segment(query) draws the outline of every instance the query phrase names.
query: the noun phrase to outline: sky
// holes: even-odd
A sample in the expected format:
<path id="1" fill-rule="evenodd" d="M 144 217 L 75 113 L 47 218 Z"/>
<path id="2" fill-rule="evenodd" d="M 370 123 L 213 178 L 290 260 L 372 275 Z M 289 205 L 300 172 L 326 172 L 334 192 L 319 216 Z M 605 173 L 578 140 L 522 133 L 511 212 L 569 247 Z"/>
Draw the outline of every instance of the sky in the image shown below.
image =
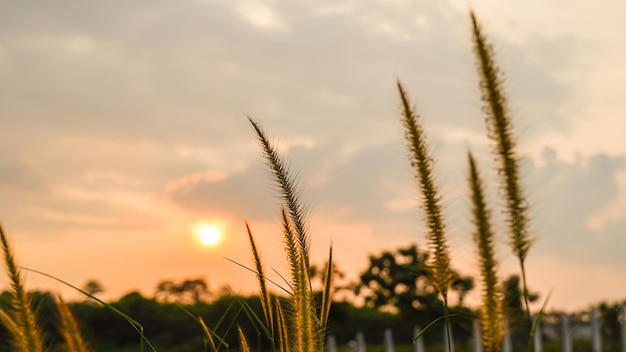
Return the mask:
<path id="1" fill-rule="evenodd" d="M 286 272 L 279 225 L 280 204 L 246 115 L 260 122 L 296 175 L 308 211 L 313 261 L 322 264 L 332 243 L 337 266 L 353 278 L 367 268 L 368 256 L 415 243 L 425 250 L 426 240 L 417 191 L 404 144 L 396 82 L 401 79 L 421 117 L 434 160 L 435 179 L 441 191 L 454 268 L 466 274 L 475 273 L 478 264 L 472 236 L 467 184 L 467 150 L 473 150 L 486 181 L 498 237 L 497 256 L 501 278 L 517 272 L 517 260 L 508 248 L 490 145 L 487 141 L 470 38 L 469 8 L 473 8 L 493 46 L 504 77 L 518 143 L 535 242 L 527 260 L 529 288 L 545 297 L 551 291 L 549 307 L 571 311 L 626 298 L 626 183 L 625 102 L 622 86 L 626 77 L 625 2 L 606 0 L 601 7 L 587 1 L 393 0 L 248 1 L 240 0 L 120 1 L 78 2 L 61 0 L 53 2 L 2 2 L 0 15 L 0 222 L 9 236 L 22 266 L 42 271 L 79 286 L 94 278 L 102 283 L 110 300 L 136 289 L 151 296 L 159 280 L 204 277 L 214 291 L 226 285 L 239 292 L 252 292 L 255 276 L 224 258 L 251 265 L 245 223 L 249 223 L 267 267 Z M 26 286 L 76 297 L 71 288 L 31 272 L 26 274 Z M 200 223 L 214 224 L 223 232 L 219 244 L 203 246 L 193 229 Z M 1 277 L 0 288 L 9 287 L 6 276 Z"/>

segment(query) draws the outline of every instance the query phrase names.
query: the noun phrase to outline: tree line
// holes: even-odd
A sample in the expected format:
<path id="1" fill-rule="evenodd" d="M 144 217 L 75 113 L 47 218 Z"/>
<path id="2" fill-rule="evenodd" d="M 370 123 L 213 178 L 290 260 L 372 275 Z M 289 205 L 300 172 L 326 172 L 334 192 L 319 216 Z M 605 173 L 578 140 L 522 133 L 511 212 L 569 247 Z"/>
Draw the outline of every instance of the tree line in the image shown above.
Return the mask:
<path id="1" fill-rule="evenodd" d="M 442 302 L 431 282 L 426 268 L 427 254 L 413 245 L 369 256 L 369 267 L 360 273 L 357 281 L 336 285 L 338 301 L 332 303 L 327 332 L 334 336 L 338 344 L 343 345 L 354 338 L 358 332 L 363 332 L 371 344 L 382 344 L 385 329 L 393 328 L 396 344 L 411 345 L 415 326 L 423 327 L 441 316 Z M 262 310 L 258 296 L 240 296 L 226 290 L 212 293 L 205 278 L 187 278 L 179 281 L 165 280 L 158 283 L 152 296 L 145 296 L 137 292 L 128 293 L 110 304 L 139 322 L 144 326 L 146 336 L 159 351 L 183 352 L 204 350 L 202 326 L 197 321 L 198 316 L 214 331 L 223 350 L 238 349 L 237 326 L 241 326 L 257 350 L 266 350 L 271 347 L 260 326 Z M 136 351 L 141 337 L 126 321 L 95 301 L 87 298 L 83 301 L 73 302 L 70 306 L 86 338 L 97 351 Z M 451 309 L 454 336 L 459 352 L 466 346 L 469 352 L 472 324 L 477 314 L 476 310 L 464 305 L 464 296 L 474 288 L 473 278 L 455 272 L 451 287 L 457 298 L 456 303 Z M 505 280 L 502 289 L 502 304 L 511 329 L 513 341 L 519 340 L 524 347 L 527 335 L 519 276 L 512 276 Z M 49 292 L 32 292 L 41 324 L 48 333 L 48 346 L 61 346 L 62 338 L 58 332 L 57 315 L 53 295 Z M 619 304 L 603 303 L 600 308 L 605 346 L 620 346 Z M 428 330 L 424 336 L 426 342 L 440 343 L 443 339 L 442 329 L 434 328 Z M 90 280 L 82 287 L 87 293 L 96 294 L 105 290 L 96 280 Z M 313 280 L 323 279 L 324 271 L 316 266 L 310 266 Z M 10 294 L 4 291 L 0 296 L 0 306 L 6 307 L 10 301 Z M 4 350 L 7 331 L 0 327 L 0 350 Z M 339 269 L 335 268 L 338 277 L 344 276 Z M 531 299 L 537 299 L 537 295 L 530 294 Z"/>

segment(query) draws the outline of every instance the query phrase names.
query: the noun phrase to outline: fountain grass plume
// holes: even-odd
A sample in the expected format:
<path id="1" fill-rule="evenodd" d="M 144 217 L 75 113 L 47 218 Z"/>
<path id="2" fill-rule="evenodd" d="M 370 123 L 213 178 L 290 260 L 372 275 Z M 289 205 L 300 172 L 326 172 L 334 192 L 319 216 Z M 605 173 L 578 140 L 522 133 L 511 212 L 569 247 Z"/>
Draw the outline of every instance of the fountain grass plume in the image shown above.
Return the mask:
<path id="1" fill-rule="evenodd" d="M 440 198 L 432 176 L 432 159 L 428 153 L 424 133 L 417 116 L 410 104 L 407 95 L 399 81 L 397 85 L 402 102 L 403 118 L 406 140 L 410 154 L 411 164 L 415 169 L 416 175 L 419 185 L 426 222 L 428 230 L 427 239 L 433 255 L 429 267 L 433 280 L 433 284 L 446 301 L 449 287 L 452 280 L 452 274 L 449 267 L 450 263 L 449 250 L 446 240 L 444 230 L 445 226 L 442 217 Z"/>
<path id="2" fill-rule="evenodd" d="M 241 326 L 237 326 L 237 328 L 240 344 L 240 351 L 243 352 L 249 352 L 251 351 L 246 337 L 241 328 Z"/>
<path id="3" fill-rule="evenodd" d="M 62 334 L 66 344 L 66 352 L 88 352 L 92 351 L 87 342 L 83 338 L 79 327 L 69 307 L 62 298 L 58 295 L 56 303 L 59 314 L 61 330 L 61 334 Z"/>
<path id="4" fill-rule="evenodd" d="M 505 198 L 505 211 L 510 234 L 510 244 L 519 261 L 522 276 L 524 296 L 527 318 L 530 323 L 530 314 L 525 269 L 525 260 L 533 241 L 529 233 L 528 224 L 527 205 L 519 175 L 519 159 L 516 149 L 516 144 L 512 130 L 512 125 L 499 71 L 494 59 L 493 49 L 487 41 L 473 12 L 470 12 L 472 27 L 474 49 L 480 81 L 480 85 L 489 138 L 493 141 L 493 149 L 499 164 L 498 171 Z"/>
<path id="5" fill-rule="evenodd" d="M 499 286 L 496 274 L 496 269 L 497 263 L 494 257 L 494 237 L 490 222 L 490 216 L 485 199 L 483 183 L 479 175 L 476 164 L 471 152 L 468 152 L 469 168 L 470 173 L 469 182 L 471 193 L 473 211 L 473 220 L 475 227 L 474 240 L 477 246 L 478 250 L 480 266 L 480 273 L 483 289 L 481 311 L 482 342 L 485 352 L 497 352 L 501 350 L 503 334 L 501 321 L 502 317 L 500 299 L 498 290 Z"/>
<path id="6" fill-rule="evenodd" d="M 310 276 L 309 239 L 304 219 L 304 209 L 301 204 L 294 178 L 289 174 L 288 169 L 258 123 L 248 117 L 256 133 L 266 161 L 276 182 L 283 201 L 283 207 L 281 211 L 281 221 L 283 236 L 283 243 L 287 261 L 291 274 L 287 282 L 292 291 L 290 298 L 291 308 L 286 317 L 278 299 L 275 305 L 277 320 L 279 347 L 281 351 L 294 350 L 301 352 L 311 352 L 323 350 L 326 327 L 332 296 L 332 247 L 330 253 L 329 265 L 330 267 L 324 287 L 321 307 L 318 308 L 314 302 Z M 272 324 L 271 337 L 273 344 L 275 332 L 273 326 L 274 320 L 270 318 L 274 308 L 270 306 L 270 301 L 267 288 L 261 287 L 263 305 L 267 325 Z M 261 261 L 252 236 L 248 228 L 257 274 L 261 286 L 265 285 L 265 277 L 262 271 Z"/>
<path id="7" fill-rule="evenodd" d="M 203 343 L 206 351 L 207 349 L 212 352 L 217 352 L 217 348 L 211 332 L 201 316 L 198 316 L 196 319 L 202 329 L 204 337 L 203 339 Z"/>
<path id="8" fill-rule="evenodd" d="M 279 297 L 275 297 L 277 318 L 277 322 L 279 338 L 279 347 L 281 352 L 285 352 L 289 351 L 290 344 L 289 331 L 286 318 L 281 306 Z"/>
<path id="9" fill-rule="evenodd" d="M 295 183 L 295 179 L 288 174 L 286 165 L 283 163 L 274 147 L 271 144 L 266 134 L 261 128 L 258 122 L 254 121 L 251 117 L 248 117 L 249 122 L 251 123 L 257 135 L 259 143 L 263 150 L 264 156 L 279 187 L 278 187 L 293 225 L 301 251 L 305 254 L 304 258 L 307 270 L 310 268 L 309 259 L 309 240 L 305 223 L 305 212 L 296 190 Z"/>
<path id="10" fill-rule="evenodd" d="M 402 104 L 403 122 L 411 166 L 414 167 L 421 195 L 423 208 L 428 231 L 427 238 L 432 254 L 432 259 L 429 264 L 429 268 L 432 278 L 432 283 L 441 295 L 443 299 L 448 345 L 450 349 L 452 345 L 451 330 L 448 313 L 448 291 L 453 278 L 450 266 L 449 248 L 446 241 L 444 223 L 442 218 L 441 201 L 432 173 L 432 165 L 433 159 L 429 156 L 423 130 L 418 121 L 418 117 L 410 103 L 402 84 L 398 80 L 397 84 Z"/>
<path id="11" fill-rule="evenodd" d="M 11 316 L 5 311 L 1 309 L 0 310 L 0 322 L 4 328 L 8 331 L 11 338 L 15 341 L 21 337 L 22 333 L 20 329 L 15 322 Z"/>
<path id="12" fill-rule="evenodd" d="M 9 327 L 9 331 L 18 334 L 13 336 L 12 342 L 16 351 L 25 352 L 39 352 L 44 350 L 43 343 L 43 333 L 36 320 L 36 317 L 32 307 L 32 302 L 23 285 L 22 281 L 21 272 L 16 264 L 12 248 L 1 226 L 0 227 L 0 239 L 5 261 L 5 266 L 7 270 L 11 284 L 11 310 L 8 315 L 13 322 L 14 328 Z"/>
<path id="13" fill-rule="evenodd" d="M 260 293 L 260 297 L 262 309 L 267 327 L 270 333 L 270 337 L 273 345 L 274 341 L 273 342 L 274 331 L 273 310 L 272 308 L 270 294 L 267 288 L 266 278 L 260 256 L 251 230 L 248 223 L 246 221 L 246 228 L 248 235 L 256 271 Z"/>
<path id="14" fill-rule="evenodd" d="M 293 289 L 292 302 L 292 330 L 295 334 L 294 349 L 298 351 L 314 351 L 317 346 L 314 342 L 315 330 L 314 332 L 315 310 L 313 302 L 312 293 L 310 287 L 309 273 L 306 267 L 303 253 L 298 251 L 298 248 L 294 242 L 295 238 L 291 224 L 284 209 L 282 212 L 282 220 L 284 236 L 285 248 L 292 274 L 290 283 Z"/>

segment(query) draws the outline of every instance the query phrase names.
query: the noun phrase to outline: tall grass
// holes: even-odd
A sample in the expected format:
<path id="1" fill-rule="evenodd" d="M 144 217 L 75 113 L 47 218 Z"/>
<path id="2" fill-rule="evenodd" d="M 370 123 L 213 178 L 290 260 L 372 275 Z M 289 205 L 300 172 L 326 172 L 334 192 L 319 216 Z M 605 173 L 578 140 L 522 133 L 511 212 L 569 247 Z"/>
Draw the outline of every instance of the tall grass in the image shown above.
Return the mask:
<path id="1" fill-rule="evenodd" d="M 418 116 L 410 103 L 402 84 L 398 81 L 397 85 L 402 105 L 403 122 L 411 166 L 415 169 L 415 176 L 418 182 L 427 228 L 427 238 L 432 254 L 432 258 L 428 266 L 432 283 L 442 297 L 444 306 L 444 313 L 446 324 L 446 334 L 450 350 L 452 345 L 451 330 L 448 314 L 448 292 L 453 276 L 450 267 L 450 256 L 444 229 L 445 229 L 441 208 L 441 199 L 434 181 L 432 170 L 433 159 L 429 154 L 423 129 L 419 122 Z"/>
<path id="2" fill-rule="evenodd" d="M 519 174 L 519 158 L 512 129 L 512 123 L 506 97 L 503 91 L 500 71 L 495 62 L 492 46 L 488 42 L 474 13 L 470 11 L 474 49 L 476 58 L 482 96 L 486 118 L 488 136 L 493 142 L 493 152 L 498 162 L 497 170 L 500 177 L 501 187 L 504 191 L 505 207 L 509 229 L 509 243 L 519 262 L 523 285 L 523 293 L 528 323 L 531 319 L 529 304 L 525 265 L 526 258 L 533 241 L 529 233 L 529 224 L 527 204 Z"/>
<path id="3" fill-rule="evenodd" d="M 470 10 L 470 17 L 472 25 L 472 39 L 482 98 L 488 137 L 492 142 L 493 150 L 497 163 L 496 167 L 504 197 L 504 208 L 509 235 L 509 244 L 518 260 L 523 281 L 523 293 L 527 323 L 531 326 L 531 318 L 526 277 L 525 261 L 533 241 L 530 235 L 527 204 L 519 174 L 519 158 L 512 129 L 512 123 L 507 105 L 500 72 L 496 64 L 492 47 L 488 42 L 474 13 Z M 442 296 L 444 305 L 444 314 L 448 327 L 447 312 L 447 291 L 451 278 L 449 269 L 450 259 L 444 233 L 444 223 L 441 216 L 441 199 L 434 184 L 431 170 L 433 161 L 428 154 L 423 130 L 402 86 L 398 83 L 399 94 L 402 103 L 403 123 L 410 156 L 411 165 L 415 170 L 419 185 L 428 233 L 427 237 L 433 257 L 430 264 L 433 283 Z M 470 152 L 468 156 L 469 166 L 469 179 L 475 228 L 474 237 L 478 250 L 481 280 L 483 285 L 483 302 L 481 308 L 481 319 L 483 334 L 483 346 L 486 351 L 500 351 L 502 347 L 502 311 L 494 250 L 494 235 L 490 224 L 489 213 L 484 194 L 483 185 L 474 159 Z M 533 332 L 531 328 L 529 338 L 529 345 Z"/>
<path id="4" fill-rule="evenodd" d="M 59 313 L 61 332 L 66 344 L 66 352 L 89 352 L 91 350 L 87 342 L 83 338 L 78 325 L 68 306 L 60 296 L 57 299 L 57 305 Z"/>
<path id="5" fill-rule="evenodd" d="M 268 290 L 261 258 L 250 227 L 247 226 L 254 264 L 259 286 L 263 311 L 272 344 L 275 349 L 277 337 L 280 352 L 292 350 L 302 352 L 322 351 L 324 347 L 327 321 L 332 299 L 332 247 L 329 254 L 328 267 L 320 306 L 316 305 L 310 278 L 309 237 L 305 220 L 305 210 L 297 190 L 296 182 L 259 123 L 248 117 L 254 130 L 268 167 L 275 181 L 282 200 L 281 220 L 284 250 L 290 273 L 287 283 L 290 294 L 290 310 L 285 312 L 278 299 L 272 300 Z M 275 324 L 275 314 L 278 320 Z"/>
<path id="6" fill-rule="evenodd" d="M 498 292 L 499 285 L 496 270 L 497 263 L 495 259 L 494 248 L 494 235 L 492 230 L 489 210 L 486 203 L 484 192 L 484 187 L 477 168 L 476 163 L 471 153 L 468 153 L 469 169 L 469 185 L 473 209 L 473 219 L 475 226 L 474 240 L 477 246 L 479 256 L 481 281 L 483 286 L 483 303 L 481 307 L 482 334 L 484 350 L 487 352 L 499 351 L 502 344 L 502 313 L 500 299 Z"/>
<path id="7" fill-rule="evenodd" d="M 33 303 L 23 284 L 21 269 L 40 274 L 55 280 L 76 290 L 100 303 L 129 322 L 134 329 L 141 335 L 140 351 L 144 351 L 144 343 L 153 351 L 157 351 L 144 335 L 142 325 L 121 311 L 71 284 L 51 275 L 36 270 L 19 267 L 16 262 L 12 247 L 0 224 L 0 239 L 5 264 L 11 284 L 10 294 L 11 298 L 9 309 L 5 310 L 0 309 L 0 322 L 7 330 L 11 337 L 10 345 L 13 351 L 20 352 L 35 352 L 46 351 L 50 348 L 44 344 L 45 333 L 41 328 L 37 320 L 36 312 L 33 307 Z M 74 318 L 71 312 L 64 301 L 59 298 L 56 303 L 60 318 L 59 329 L 65 340 L 65 350 L 69 352 L 82 352 L 92 350 L 83 338 Z"/>
<path id="8" fill-rule="evenodd" d="M 40 352 L 44 350 L 43 341 L 43 333 L 37 321 L 35 313 L 33 310 L 31 297 L 27 293 L 23 285 L 21 272 L 17 266 L 13 251 L 8 239 L 0 225 L 0 239 L 4 256 L 5 267 L 7 271 L 11 285 L 11 308 L 9 312 L 4 312 L 2 319 L 12 335 L 12 345 L 15 350 L 21 352 Z"/>

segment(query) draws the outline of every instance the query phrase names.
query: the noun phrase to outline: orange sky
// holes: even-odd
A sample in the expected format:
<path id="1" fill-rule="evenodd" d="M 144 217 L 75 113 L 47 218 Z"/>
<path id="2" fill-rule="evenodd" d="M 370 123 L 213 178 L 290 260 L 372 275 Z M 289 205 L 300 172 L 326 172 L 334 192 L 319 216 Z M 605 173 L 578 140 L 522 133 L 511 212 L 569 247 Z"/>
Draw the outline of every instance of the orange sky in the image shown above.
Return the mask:
<path id="1" fill-rule="evenodd" d="M 424 249 L 425 241 L 416 191 L 406 157 L 394 83 L 401 78 L 421 114 L 436 161 L 435 170 L 442 194 L 453 256 L 452 266 L 469 275 L 476 266 L 467 201 L 465 154 L 470 147 L 477 155 L 493 201 L 498 193 L 486 140 L 470 44 L 466 1 L 322 1 L 318 2 L 193 0 L 172 2 L 141 2 L 110 1 L 90 4 L 65 1 L 43 4 L 28 1 L 0 4 L 0 221 L 12 240 L 21 264 L 59 277 L 79 286 L 94 277 L 103 284 L 110 299 L 136 289 L 151 296 L 159 280 L 204 276 L 214 291 L 227 284 L 237 291 L 252 291 L 254 276 L 223 258 L 251 263 L 244 222 L 249 220 L 268 266 L 283 272 L 278 202 L 245 114 L 261 121 L 301 181 L 305 201 L 309 202 L 313 260 L 322 263 L 332 242 L 339 267 L 353 277 L 366 268 L 368 255 L 414 243 Z M 536 241 L 528 260 L 530 287 L 544 296 L 552 290 L 551 307 L 576 310 L 601 301 L 626 298 L 626 241 L 626 198 L 624 92 L 626 48 L 622 44 L 625 5 L 609 0 L 601 7 L 574 0 L 565 7 L 537 0 L 513 4 L 484 0 L 471 2 L 492 41 L 504 72 L 521 152 Z M 499 212 L 494 204 L 502 277 L 517 271 L 516 262 L 508 250 Z M 218 223 L 223 229 L 223 239 L 213 247 L 203 246 L 191 229 L 198 222 Z M 57 290 L 76 298 L 70 289 L 33 273 L 26 274 L 29 287 Z"/>

